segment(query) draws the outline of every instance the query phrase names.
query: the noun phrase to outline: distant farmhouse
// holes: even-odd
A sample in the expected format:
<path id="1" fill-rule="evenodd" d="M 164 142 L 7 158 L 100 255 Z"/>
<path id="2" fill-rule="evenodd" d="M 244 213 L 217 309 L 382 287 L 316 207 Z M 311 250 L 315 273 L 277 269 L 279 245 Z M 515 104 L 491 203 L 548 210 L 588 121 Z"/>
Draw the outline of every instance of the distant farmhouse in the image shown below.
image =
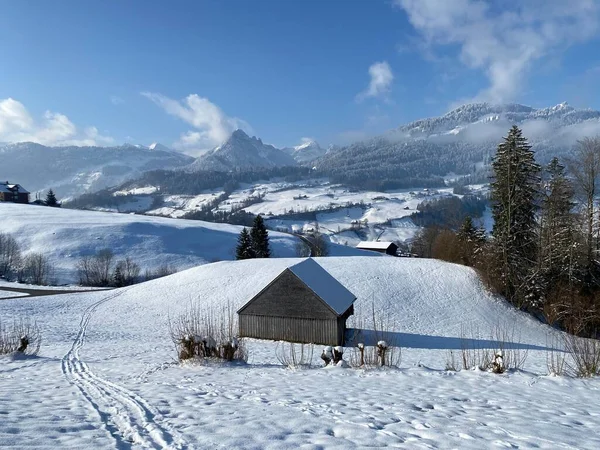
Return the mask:
<path id="1" fill-rule="evenodd" d="M 384 253 L 393 256 L 397 256 L 398 246 L 392 242 L 368 241 L 361 241 L 356 248 Z"/>
<path id="2" fill-rule="evenodd" d="M 20 185 L 18 184 L 11 184 L 7 181 L 5 182 L 0 182 L 0 201 L 18 203 L 22 203 L 26 204 L 29 203 L 29 192 Z"/>
<path id="3" fill-rule="evenodd" d="M 243 337 L 329 345 L 343 345 L 347 318 L 354 313 L 353 303 L 357 298 L 316 262 L 311 257 L 297 264 L 287 268 L 253 298 L 238 310 L 239 320 L 239 335 Z"/>

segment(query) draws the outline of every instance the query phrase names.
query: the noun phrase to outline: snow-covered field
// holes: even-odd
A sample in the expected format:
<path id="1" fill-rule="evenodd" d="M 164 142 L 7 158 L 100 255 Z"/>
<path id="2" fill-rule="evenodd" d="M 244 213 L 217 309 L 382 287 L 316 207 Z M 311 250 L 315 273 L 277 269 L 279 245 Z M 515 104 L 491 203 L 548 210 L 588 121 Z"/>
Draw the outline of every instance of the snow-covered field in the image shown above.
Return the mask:
<path id="1" fill-rule="evenodd" d="M 13 234 L 25 253 L 36 252 L 46 255 L 54 268 L 53 280 L 57 283 L 72 283 L 77 281 L 76 266 L 81 256 L 93 254 L 104 248 L 110 248 L 117 258 L 130 257 L 144 269 L 153 269 L 167 264 L 179 269 L 183 269 L 215 261 L 235 259 L 235 247 L 242 227 L 233 225 L 130 214 L 74 210 L 27 205 L 0 203 L 0 226 L 3 232 Z M 269 235 L 273 257 L 295 257 L 298 239 L 288 234 L 271 231 Z M 333 244 L 330 249 L 333 256 L 362 255 L 364 251 Z"/>
<path id="2" fill-rule="evenodd" d="M 327 270 L 358 297 L 351 325 L 370 315 L 373 307 L 385 316 L 391 338 L 397 338 L 404 350 L 400 369 L 368 370 L 334 368 L 284 369 L 274 356 L 275 343 L 255 340 L 249 341 L 249 364 L 178 365 L 175 360 L 176 353 L 168 335 L 168 317 L 174 317 L 194 301 L 208 308 L 240 307 L 285 268 L 299 261 L 294 259 L 252 260 L 209 264 L 132 287 L 106 292 L 58 295 L 41 299 L 12 299 L 0 301 L 0 321 L 26 314 L 37 319 L 45 338 L 39 358 L 18 359 L 0 357 L 0 445 L 13 448 L 88 448 L 93 441 L 93 448 L 219 448 L 228 449 L 337 448 L 342 449 L 384 447 L 415 448 L 498 448 L 595 449 L 600 447 L 600 382 L 547 376 L 545 348 L 557 333 L 485 291 L 473 270 L 432 260 L 393 258 L 341 257 L 316 259 Z M 480 345 L 490 345 L 487 332 L 497 325 L 517 331 L 515 344 L 528 354 L 525 371 L 499 375 L 477 371 L 445 372 L 445 356 L 460 348 L 462 329 L 480 329 Z M 318 364 L 319 347 L 314 358 Z"/>
<path id="3" fill-rule="evenodd" d="M 214 210 L 229 211 L 240 208 L 250 213 L 264 215 L 270 228 L 292 231 L 315 228 L 315 220 L 305 219 L 276 219 L 272 217 L 298 213 L 317 211 L 316 220 L 321 228 L 322 233 L 329 236 L 332 242 L 353 245 L 362 240 L 374 240 L 378 238 L 393 241 L 406 241 L 412 239 L 419 229 L 408 217 L 416 211 L 418 205 L 426 200 L 452 195 L 452 188 L 432 189 L 415 188 L 385 192 L 352 190 L 340 185 L 332 184 L 324 178 L 319 180 L 291 182 L 266 182 L 251 184 L 244 184 L 216 206 Z M 149 214 L 173 217 L 181 217 L 186 213 L 200 209 L 217 196 L 223 194 L 223 191 L 207 192 L 197 196 L 171 195 L 163 197 L 165 204 L 159 208 L 150 208 L 151 198 L 143 194 L 152 194 L 157 188 L 151 186 L 124 191 L 119 191 L 114 195 L 130 195 L 132 200 L 126 204 L 119 206 L 119 211 L 145 212 Z M 245 207 L 243 202 L 261 197 L 261 201 Z M 477 185 L 473 187 L 474 192 L 484 192 L 487 186 Z M 322 211 L 330 208 L 337 209 L 332 212 Z"/>
<path id="4" fill-rule="evenodd" d="M 232 225 L 146 216 L 103 212 L 71 210 L 67 209 L 0 203 L 0 225 L 3 232 L 13 234 L 25 252 L 39 252 L 49 257 L 55 270 L 54 276 L 59 283 L 77 282 L 76 265 L 81 256 L 93 254 L 101 249 L 110 248 L 118 259 L 129 255 L 144 269 L 152 269 L 167 264 L 183 269 L 218 260 L 230 260 L 235 258 L 235 248 L 241 227 Z M 270 237 L 273 253 L 277 257 L 291 257 L 295 255 L 296 238 L 272 231 Z"/>

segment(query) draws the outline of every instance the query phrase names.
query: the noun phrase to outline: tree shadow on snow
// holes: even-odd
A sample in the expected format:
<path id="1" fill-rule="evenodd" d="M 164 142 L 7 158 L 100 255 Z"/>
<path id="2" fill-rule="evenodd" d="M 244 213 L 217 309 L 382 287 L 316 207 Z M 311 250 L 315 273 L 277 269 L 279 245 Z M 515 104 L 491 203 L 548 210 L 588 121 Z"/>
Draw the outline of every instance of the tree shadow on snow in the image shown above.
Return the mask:
<path id="1" fill-rule="evenodd" d="M 529 350 L 557 350 L 550 347 L 528 344 L 517 342 L 502 342 L 491 339 L 483 339 L 437 336 L 387 331 L 379 331 L 364 329 L 347 329 L 346 342 L 345 346 L 350 347 L 362 343 L 368 346 L 374 346 L 378 341 L 383 340 L 389 345 L 398 346 L 404 348 L 429 349 L 452 350 L 459 350 L 465 348 L 479 349 L 486 348 L 495 349 L 499 348 Z"/>

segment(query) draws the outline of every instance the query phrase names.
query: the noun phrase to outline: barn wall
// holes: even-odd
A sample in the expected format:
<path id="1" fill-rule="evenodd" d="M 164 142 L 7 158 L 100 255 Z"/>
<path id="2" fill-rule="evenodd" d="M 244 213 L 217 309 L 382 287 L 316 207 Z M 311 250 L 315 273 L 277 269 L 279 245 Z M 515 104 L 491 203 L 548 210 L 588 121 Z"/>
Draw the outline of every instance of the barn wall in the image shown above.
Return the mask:
<path id="1" fill-rule="evenodd" d="M 262 339 L 281 340 L 303 343 L 310 343 L 326 345 L 343 345 L 343 339 L 345 328 L 345 320 L 341 323 L 342 320 L 337 318 L 327 320 L 273 316 L 265 316 L 245 314 L 239 314 L 239 325 L 240 337 L 250 337 Z"/>
<path id="2" fill-rule="evenodd" d="M 337 316 L 322 300 L 290 271 L 286 269 L 280 276 L 275 279 L 273 283 L 260 293 L 247 305 L 240 310 L 240 314 L 245 314 L 259 316 L 270 316 L 296 318 L 317 319 L 321 320 L 326 319 L 335 320 Z"/>

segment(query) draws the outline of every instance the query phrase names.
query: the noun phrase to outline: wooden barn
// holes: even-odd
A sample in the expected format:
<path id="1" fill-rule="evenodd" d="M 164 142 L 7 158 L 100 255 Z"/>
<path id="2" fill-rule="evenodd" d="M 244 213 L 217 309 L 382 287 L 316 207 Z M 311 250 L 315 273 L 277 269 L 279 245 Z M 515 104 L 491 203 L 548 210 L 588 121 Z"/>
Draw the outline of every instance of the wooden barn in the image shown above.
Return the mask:
<path id="1" fill-rule="evenodd" d="M 356 248 L 384 253 L 393 256 L 397 256 L 398 247 L 395 243 L 391 242 L 369 241 L 361 241 Z"/>
<path id="2" fill-rule="evenodd" d="M 288 267 L 238 311 L 239 325 L 239 335 L 243 337 L 329 345 L 343 345 L 347 318 L 354 313 L 353 304 L 357 298 L 310 257 L 297 264 Z"/>
<path id="3" fill-rule="evenodd" d="M 29 192 L 20 185 L 18 184 L 11 184 L 7 181 L 5 182 L 0 182 L 0 201 L 19 203 L 23 203 L 25 204 L 29 203 Z"/>

